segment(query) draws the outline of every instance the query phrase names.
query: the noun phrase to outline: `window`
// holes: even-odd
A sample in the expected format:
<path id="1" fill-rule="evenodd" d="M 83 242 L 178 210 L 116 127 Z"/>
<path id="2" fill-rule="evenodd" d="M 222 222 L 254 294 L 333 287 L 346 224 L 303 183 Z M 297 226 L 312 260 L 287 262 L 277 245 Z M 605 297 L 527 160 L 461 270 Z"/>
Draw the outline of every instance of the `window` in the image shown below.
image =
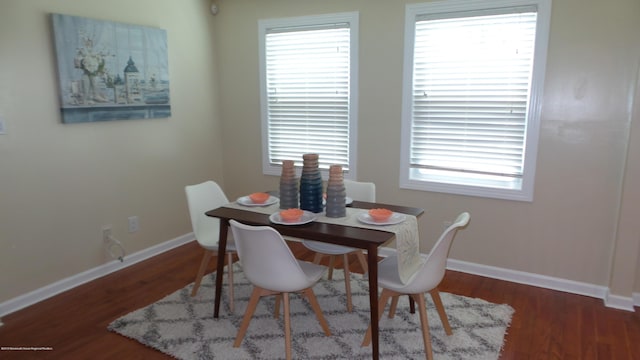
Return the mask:
<path id="1" fill-rule="evenodd" d="M 294 160 L 297 166 L 302 166 L 302 155 L 306 153 L 319 153 L 319 166 L 325 177 L 331 164 L 341 164 L 347 178 L 355 178 L 355 150 L 356 142 L 355 130 L 357 115 L 357 95 L 354 90 L 357 83 L 357 41 L 358 13 L 342 13 L 318 16 L 265 20 L 259 21 L 260 42 L 262 139 L 263 143 L 263 170 L 265 174 L 280 175 L 282 160 Z"/>
<path id="2" fill-rule="evenodd" d="M 524 201 L 532 201 L 539 126 L 541 94 L 544 76 L 550 15 L 550 0 L 454 0 L 411 5 L 406 10 L 405 49 L 400 187 L 404 188 Z"/>

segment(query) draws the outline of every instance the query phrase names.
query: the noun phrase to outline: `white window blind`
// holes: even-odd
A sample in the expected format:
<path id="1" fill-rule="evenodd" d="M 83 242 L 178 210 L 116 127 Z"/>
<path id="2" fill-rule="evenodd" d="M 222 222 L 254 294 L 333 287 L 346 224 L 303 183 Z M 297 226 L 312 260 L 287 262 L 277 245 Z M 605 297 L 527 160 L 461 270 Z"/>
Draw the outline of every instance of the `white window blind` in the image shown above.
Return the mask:
<path id="1" fill-rule="evenodd" d="M 298 166 L 302 164 L 302 153 L 319 153 L 320 168 L 327 169 L 332 164 L 339 164 L 348 172 L 350 165 L 350 113 L 351 31 L 349 23 L 333 23 L 308 26 L 300 26 L 267 28 L 265 38 L 265 72 L 268 156 L 269 166 L 279 166 L 285 159 L 294 160 Z"/>
<path id="2" fill-rule="evenodd" d="M 511 9 L 514 13 L 491 14 L 471 13 L 463 17 L 459 14 L 449 17 L 419 17 L 415 24 L 415 37 L 413 79 L 413 117 L 411 133 L 410 167 L 436 175 L 445 175 L 452 172 L 459 173 L 461 177 L 506 177 L 520 179 L 523 175 L 528 104 L 535 44 L 537 14 L 535 9 Z"/>
<path id="3" fill-rule="evenodd" d="M 407 4 L 405 16 L 405 58 L 404 62 L 400 183 L 401 188 L 522 201 L 532 201 L 534 185 L 541 112 L 542 91 L 544 82 L 551 10 L 551 0 L 442 0 L 417 4 Z"/>

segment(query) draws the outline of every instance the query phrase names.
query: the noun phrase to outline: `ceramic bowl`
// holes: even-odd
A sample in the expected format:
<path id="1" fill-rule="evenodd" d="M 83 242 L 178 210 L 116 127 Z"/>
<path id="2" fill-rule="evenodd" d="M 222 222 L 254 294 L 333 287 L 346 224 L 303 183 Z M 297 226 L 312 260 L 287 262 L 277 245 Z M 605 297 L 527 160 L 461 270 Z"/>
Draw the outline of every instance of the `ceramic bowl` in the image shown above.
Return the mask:
<path id="1" fill-rule="evenodd" d="M 296 208 L 292 208 L 290 209 L 282 210 L 280 211 L 280 215 L 281 219 L 285 222 L 295 222 L 299 221 L 304 213 L 304 211 L 300 209 Z"/>
<path id="2" fill-rule="evenodd" d="M 394 213 L 390 210 L 382 208 L 373 208 L 375 209 L 370 209 L 368 213 L 371 218 L 376 222 L 383 222 L 387 221 L 392 215 Z"/>
<path id="3" fill-rule="evenodd" d="M 270 196 L 269 194 L 262 192 L 257 192 L 249 195 L 249 197 L 253 203 L 260 204 L 261 204 L 268 200 Z"/>

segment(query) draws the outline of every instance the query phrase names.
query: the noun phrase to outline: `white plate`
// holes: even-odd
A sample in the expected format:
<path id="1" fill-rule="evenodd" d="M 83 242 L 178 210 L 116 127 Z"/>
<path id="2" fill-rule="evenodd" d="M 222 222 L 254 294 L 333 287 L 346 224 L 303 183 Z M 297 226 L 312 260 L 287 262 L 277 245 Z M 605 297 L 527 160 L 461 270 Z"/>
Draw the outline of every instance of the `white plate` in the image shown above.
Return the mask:
<path id="1" fill-rule="evenodd" d="M 305 224 L 311 222 L 315 220 L 317 215 L 309 211 L 304 210 L 304 212 L 302 216 L 299 221 L 293 222 L 287 222 L 283 221 L 280 215 L 279 211 L 272 214 L 271 214 L 269 218 L 271 222 L 278 224 L 285 225 L 298 225 Z"/>
<path id="2" fill-rule="evenodd" d="M 367 224 L 376 225 L 392 225 L 401 223 L 406 220 L 406 215 L 404 214 L 394 212 L 389 219 L 383 222 L 378 222 L 374 221 L 372 217 L 368 213 L 364 212 L 357 215 L 357 219 L 362 222 Z"/>
<path id="3" fill-rule="evenodd" d="M 255 203 L 251 200 L 249 196 L 244 196 L 237 199 L 237 203 L 241 205 L 252 207 L 256 207 L 267 206 L 274 204 L 279 201 L 279 198 L 274 196 L 270 196 L 265 202 L 261 203 Z"/>

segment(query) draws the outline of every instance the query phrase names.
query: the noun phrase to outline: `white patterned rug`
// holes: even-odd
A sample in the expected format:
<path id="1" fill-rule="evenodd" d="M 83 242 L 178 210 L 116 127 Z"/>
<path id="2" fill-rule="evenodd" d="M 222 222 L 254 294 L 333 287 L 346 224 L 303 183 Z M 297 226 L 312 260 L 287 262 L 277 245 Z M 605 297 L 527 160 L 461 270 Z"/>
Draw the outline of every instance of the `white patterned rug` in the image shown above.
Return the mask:
<path id="1" fill-rule="evenodd" d="M 282 313 L 278 320 L 273 317 L 274 297 L 261 298 L 241 346 L 237 348 L 231 347 L 253 288 L 243 275 L 237 262 L 234 266 L 235 313 L 230 313 L 228 309 L 226 275 L 219 319 L 213 319 L 213 308 L 215 273 L 206 276 L 196 297 L 190 296 L 193 283 L 156 302 L 120 318 L 110 324 L 109 329 L 176 358 L 185 360 L 198 359 L 284 359 L 284 328 Z M 291 318 L 293 359 L 371 359 L 371 347 L 360 347 L 369 319 L 368 281 L 358 274 L 352 276 L 353 313 L 346 312 L 343 271 L 337 270 L 332 281 L 326 280 L 326 276 L 313 288 L 333 335 L 325 336 L 308 302 L 298 295 L 291 295 Z M 428 316 L 435 359 L 497 359 L 514 310 L 508 305 L 498 305 L 482 300 L 445 293 L 440 293 L 453 331 L 452 337 L 446 335 L 428 293 Z M 387 318 L 388 306 L 380 322 L 380 359 L 425 359 L 418 312 L 410 314 L 407 297 L 401 297 L 394 319 Z"/>

